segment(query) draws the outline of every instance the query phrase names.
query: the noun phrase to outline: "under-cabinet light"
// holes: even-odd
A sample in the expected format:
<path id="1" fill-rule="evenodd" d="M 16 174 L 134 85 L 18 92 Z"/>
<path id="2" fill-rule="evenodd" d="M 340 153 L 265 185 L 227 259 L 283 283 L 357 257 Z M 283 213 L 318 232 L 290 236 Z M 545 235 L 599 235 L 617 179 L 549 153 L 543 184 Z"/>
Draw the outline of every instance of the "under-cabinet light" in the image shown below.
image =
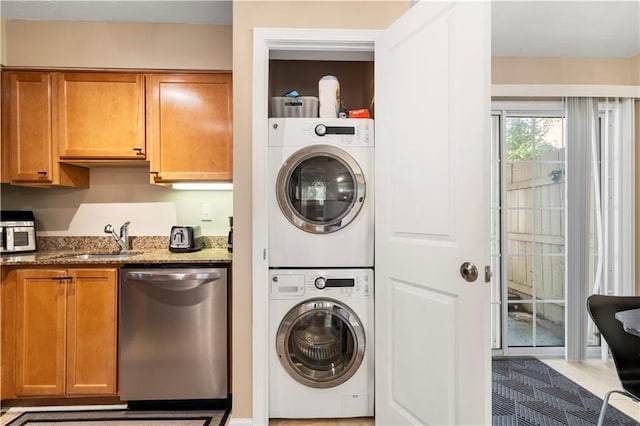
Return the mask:
<path id="1" fill-rule="evenodd" d="M 215 182 L 217 183 L 176 183 L 172 185 L 173 189 L 180 190 L 205 190 L 224 191 L 233 189 L 233 183 Z"/>

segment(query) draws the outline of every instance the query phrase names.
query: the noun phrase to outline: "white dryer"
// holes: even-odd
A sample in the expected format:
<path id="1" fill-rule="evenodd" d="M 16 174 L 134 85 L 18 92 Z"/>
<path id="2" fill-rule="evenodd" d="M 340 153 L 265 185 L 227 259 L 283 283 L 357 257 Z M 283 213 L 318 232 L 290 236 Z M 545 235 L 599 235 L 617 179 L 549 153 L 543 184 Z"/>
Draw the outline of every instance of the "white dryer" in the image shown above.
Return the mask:
<path id="1" fill-rule="evenodd" d="M 274 418 L 320 418 L 374 416 L 374 277 L 372 269 L 343 269 L 313 270 L 270 270 L 269 377 L 269 417 Z"/>
<path id="2" fill-rule="evenodd" d="M 372 267 L 374 255 L 374 211 L 373 196 L 374 146 L 373 119 L 270 118 L 269 123 L 268 195 L 269 201 L 269 267 Z"/>

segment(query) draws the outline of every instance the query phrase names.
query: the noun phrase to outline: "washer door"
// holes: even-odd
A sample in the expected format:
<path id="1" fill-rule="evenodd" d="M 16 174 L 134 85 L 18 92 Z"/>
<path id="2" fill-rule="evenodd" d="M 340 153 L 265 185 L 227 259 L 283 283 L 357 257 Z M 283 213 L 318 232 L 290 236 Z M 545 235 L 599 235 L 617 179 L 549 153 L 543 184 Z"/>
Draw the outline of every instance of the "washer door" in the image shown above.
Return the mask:
<path id="1" fill-rule="evenodd" d="M 361 169 L 353 157 L 343 150 L 331 145 L 312 145 L 297 151 L 286 160 L 279 172 L 276 185 L 277 200 L 282 212 L 293 225 L 307 232 L 320 234 L 334 232 L 348 225 L 357 215 L 361 209 L 365 198 L 365 180 Z"/>
<path id="2" fill-rule="evenodd" d="M 361 322 L 349 307 L 333 299 L 311 299 L 299 304 L 289 311 L 280 324 L 276 339 L 276 350 L 282 365 L 292 378 L 307 386 L 315 388 L 330 388 L 342 384 L 354 375 L 362 362 L 365 350 L 365 334 Z"/>

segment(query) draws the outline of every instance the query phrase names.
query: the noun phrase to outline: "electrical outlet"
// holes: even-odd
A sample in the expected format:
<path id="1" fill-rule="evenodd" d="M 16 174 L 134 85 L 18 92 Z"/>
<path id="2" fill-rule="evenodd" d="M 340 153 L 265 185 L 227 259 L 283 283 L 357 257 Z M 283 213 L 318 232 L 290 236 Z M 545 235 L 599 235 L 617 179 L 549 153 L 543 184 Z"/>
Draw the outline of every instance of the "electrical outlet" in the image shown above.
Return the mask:
<path id="1" fill-rule="evenodd" d="M 204 221 L 212 221 L 213 219 L 213 209 L 212 204 L 202 204 L 201 207 L 201 220 Z"/>

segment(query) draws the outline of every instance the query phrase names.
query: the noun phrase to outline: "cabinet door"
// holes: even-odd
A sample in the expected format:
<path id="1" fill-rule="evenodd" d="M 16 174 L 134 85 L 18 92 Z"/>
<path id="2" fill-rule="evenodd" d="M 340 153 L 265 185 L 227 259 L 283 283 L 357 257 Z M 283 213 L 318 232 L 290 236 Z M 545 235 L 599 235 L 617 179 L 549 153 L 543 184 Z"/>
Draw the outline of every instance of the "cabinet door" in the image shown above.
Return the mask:
<path id="1" fill-rule="evenodd" d="M 67 275 L 65 270 L 18 270 L 16 277 L 17 293 L 16 302 L 16 369 L 15 380 L 17 396 L 33 396 L 62 395 L 64 391 L 65 363 L 65 320 Z"/>
<path id="2" fill-rule="evenodd" d="M 9 122 L 4 124 L 9 125 L 9 132 L 11 167 L 11 182 L 32 182 L 45 184 L 54 182 L 55 172 L 53 161 L 55 156 L 52 133 L 51 77 L 49 73 L 43 72 L 8 72 L 7 77 L 9 88 Z"/>
<path id="3" fill-rule="evenodd" d="M 144 94 L 144 76 L 140 74 L 126 73 L 79 73 L 56 73 L 57 93 L 56 99 L 60 153 L 60 158 L 95 159 L 145 159 Z"/>
<path id="4" fill-rule="evenodd" d="M 232 82 L 230 73 L 201 75 L 151 75 L 147 77 L 147 131 L 151 163 L 150 167 L 152 183 L 158 183 L 184 181 L 231 181 L 232 174 Z"/>
<path id="5" fill-rule="evenodd" d="M 116 394 L 116 365 L 117 353 L 116 349 L 117 331 L 117 269 L 88 269 L 86 270 L 70 270 L 68 275 L 72 278 L 68 284 L 67 311 L 67 358 L 66 393 L 71 395 L 86 394 Z"/>
<path id="6" fill-rule="evenodd" d="M 8 132 L 9 128 L 7 124 L 9 123 L 9 101 L 10 97 L 8 73 L 2 73 L 1 83 L 2 83 L 0 108 L 0 129 L 1 127 L 0 135 L 0 183 L 9 183 L 11 179 L 10 172 L 9 136 Z"/>

